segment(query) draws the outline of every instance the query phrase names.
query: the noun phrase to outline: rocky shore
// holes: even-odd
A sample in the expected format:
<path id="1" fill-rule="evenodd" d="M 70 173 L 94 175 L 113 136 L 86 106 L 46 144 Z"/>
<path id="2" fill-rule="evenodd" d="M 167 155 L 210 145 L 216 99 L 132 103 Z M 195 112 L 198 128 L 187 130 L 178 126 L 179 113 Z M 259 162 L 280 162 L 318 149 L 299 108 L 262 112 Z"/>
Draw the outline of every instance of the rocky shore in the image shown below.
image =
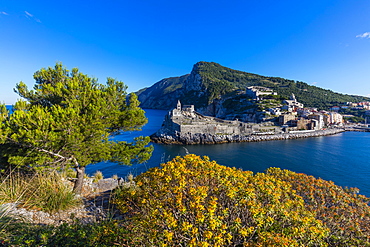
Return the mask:
<path id="1" fill-rule="evenodd" d="M 195 133 L 197 134 L 176 132 L 173 134 L 169 134 L 161 130 L 150 136 L 152 141 L 156 143 L 167 144 L 184 144 L 188 145 L 197 144 L 217 144 L 221 143 L 242 142 L 256 142 L 261 141 L 280 140 L 295 139 L 313 137 L 323 136 L 336 134 L 346 131 L 341 128 L 334 128 L 332 129 L 321 130 L 309 132 L 296 133 L 287 133 L 268 135 L 216 135 L 204 133 Z"/>

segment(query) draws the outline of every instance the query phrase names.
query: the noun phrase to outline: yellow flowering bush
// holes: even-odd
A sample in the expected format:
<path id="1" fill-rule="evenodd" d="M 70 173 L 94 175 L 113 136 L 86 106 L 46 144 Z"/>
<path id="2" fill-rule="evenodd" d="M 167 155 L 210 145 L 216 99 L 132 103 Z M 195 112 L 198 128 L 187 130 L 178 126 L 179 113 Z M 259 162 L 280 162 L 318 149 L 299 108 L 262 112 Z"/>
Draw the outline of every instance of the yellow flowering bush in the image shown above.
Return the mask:
<path id="1" fill-rule="evenodd" d="M 115 203 L 122 212 L 126 213 L 130 223 L 132 234 L 132 242 L 137 246 L 279 246 L 326 246 L 324 240 L 329 236 L 329 229 L 319 220 L 315 218 L 316 214 L 305 207 L 304 200 L 292 189 L 292 185 L 274 174 L 266 173 L 253 173 L 219 165 L 214 161 L 210 161 L 208 157 L 201 157 L 194 155 L 188 155 L 184 157 L 177 157 L 160 168 L 153 168 L 135 178 L 135 185 L 124 188 L 116 195 Z"/>
<path id="2" fill-rule="evenodd" d="M 354 188 L 350 189 L 344 189 L 330 181 L 319 179 L 303 174 L 277 168 L 269 168 L 266 173 L 277 178 L 290 183 L 297 194 L 303 198 L 305 202 L 305 207 L 310 211 L 316 213 L 316 218 L 322 221 L 330 229 L 330 233 L 325 240 L 330 246 L 370 246 L 370 214 L 369 199 L 362 195 L 358 194 L 358 189 Z"/>

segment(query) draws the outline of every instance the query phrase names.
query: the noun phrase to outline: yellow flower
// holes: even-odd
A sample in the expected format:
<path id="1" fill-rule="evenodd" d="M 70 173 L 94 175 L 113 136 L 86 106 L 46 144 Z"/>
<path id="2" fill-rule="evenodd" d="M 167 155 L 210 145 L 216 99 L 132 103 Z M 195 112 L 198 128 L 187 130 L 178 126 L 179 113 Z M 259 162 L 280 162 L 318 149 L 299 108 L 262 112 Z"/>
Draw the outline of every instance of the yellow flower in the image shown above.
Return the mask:
<path id="1" fill-rule="evenodd" d="M 182 227 L 183 231 L 187 231 L 187 230 L 192 228 L 193 226 L 193 225 L 187 222 L 183 222 L 182 225 Z"/>
<path id="2" fill-rule="evenodd" d="M 206 242 L 203 242 L 199 243 L 199 246 L 202 247 L 209 247 L 210 245 L 210 244 Z"/>
<path id="3" fill-rule="evenodd" d="M 205 230 L 204 235 L 206 239 L 211 239 L 213 235 L 214 234 L 210 231 L 206 231 Z"/>
<path id="4" fill-rule="evenodd" d="M 205 219 L 205 217 L 202 213 L 198 213 L 196 217 L 197 221 L 198 222 L 203 223 Z"/>
<path id="5" fill-rule="evenodd" d="M 194 239 L 191 239 L 189 243 L 189 247 L 195 247 L 196 245 L 196 238 L 192 238 Z"/>
<path id="6" fill-rule="evenodd" d="M 209 223 L 210 229 L 215 230 L 217 226 L 217 221 L 214 219 L 210 219 Z"/>
<path id="7" fill-rule="evenodd" d="M 238 216 L 238 218 L 236 218 L 234 222 L 238 224 L 241 224 L 241 220 Z"/>

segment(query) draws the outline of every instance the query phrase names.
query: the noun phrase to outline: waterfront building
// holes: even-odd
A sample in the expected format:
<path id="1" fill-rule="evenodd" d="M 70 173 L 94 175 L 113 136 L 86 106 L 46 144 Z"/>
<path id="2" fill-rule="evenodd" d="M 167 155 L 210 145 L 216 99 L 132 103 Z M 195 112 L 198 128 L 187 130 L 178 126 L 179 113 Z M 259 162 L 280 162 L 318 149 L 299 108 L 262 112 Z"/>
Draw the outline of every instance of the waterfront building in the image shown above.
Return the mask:
<path id="1" fill-rule="evenodd" d="M 279 116 L 279 124 L 282 125 L 295 126 L 294 119 L 295 121 L 297 116 L 296 114 L 288 113 L 289 114 L 284 114 Z"/>
<path id="2" fill-rule="evenodd" d="M 312 119 L 308 119 L 301 117 L 299 118 L 298 119 L 296 123 L 298 131 L 299 130 L 313 130 L 314 128 L 314 121 L 313 123 Z"/>
<path id="3" fill-rule="evenodd" d="M 343 116 L 340 114 L 336 112 L 329 112 L 328 114 L 329 118 L 328 120 L 328 124 L 342 124 L 343 122 Z"/>
<path id="4" fill-rule="evenodd" d="M 324 119 L 324 115 L 319 113 L 315 113 L 310 115 L 309 114 L 308 119 L 315 120 L 314 122 L 313 120 L 314 126 L 313 130 L 318 130 L 322 129 L 325 125 Z"/>

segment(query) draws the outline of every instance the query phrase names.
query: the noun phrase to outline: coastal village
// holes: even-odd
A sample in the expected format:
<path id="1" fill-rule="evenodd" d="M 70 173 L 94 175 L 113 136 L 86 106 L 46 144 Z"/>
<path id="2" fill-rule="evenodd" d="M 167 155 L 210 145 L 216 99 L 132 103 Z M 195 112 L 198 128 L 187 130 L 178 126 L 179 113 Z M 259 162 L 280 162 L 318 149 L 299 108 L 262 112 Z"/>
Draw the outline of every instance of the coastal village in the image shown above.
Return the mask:
<path id="1" fill-rule="evenodd" d="M 273 139 L 288 139 L 337 133 L 345 130 L 345 122 L 343 117 L 338 111 L 341 107 L 332 107 L 330 111 L 320 110 L 316 108 L 304 107 L 304 105 L 297 100 L 293 93 L 288 100 L 283 100 L 281 106 L 264 109 L 261 114 L 265 117 L 259 122 L 252 122 L 242 121 L 238 119 L 227 120 L 209 116 L 202 115 L 196 111 L 194 105 L 183 105 L 178 101 L 176 107 L 168 112 L 165 118 L 161 129 L 151 136 L 153 141 L 161 143 L 184 143 L 188 144 L 209 143 L 218 143 L 240 141 L 253 141 Z M 245 95 L 257 102 L 272 95 L 278 95 L 272 89 L 259 86 L 251 86 L 246 88 Z M 370 109 L 370 102 L 353 103 L 349 102 L 344 107 L 355 107 L 363 109 Z"/>

